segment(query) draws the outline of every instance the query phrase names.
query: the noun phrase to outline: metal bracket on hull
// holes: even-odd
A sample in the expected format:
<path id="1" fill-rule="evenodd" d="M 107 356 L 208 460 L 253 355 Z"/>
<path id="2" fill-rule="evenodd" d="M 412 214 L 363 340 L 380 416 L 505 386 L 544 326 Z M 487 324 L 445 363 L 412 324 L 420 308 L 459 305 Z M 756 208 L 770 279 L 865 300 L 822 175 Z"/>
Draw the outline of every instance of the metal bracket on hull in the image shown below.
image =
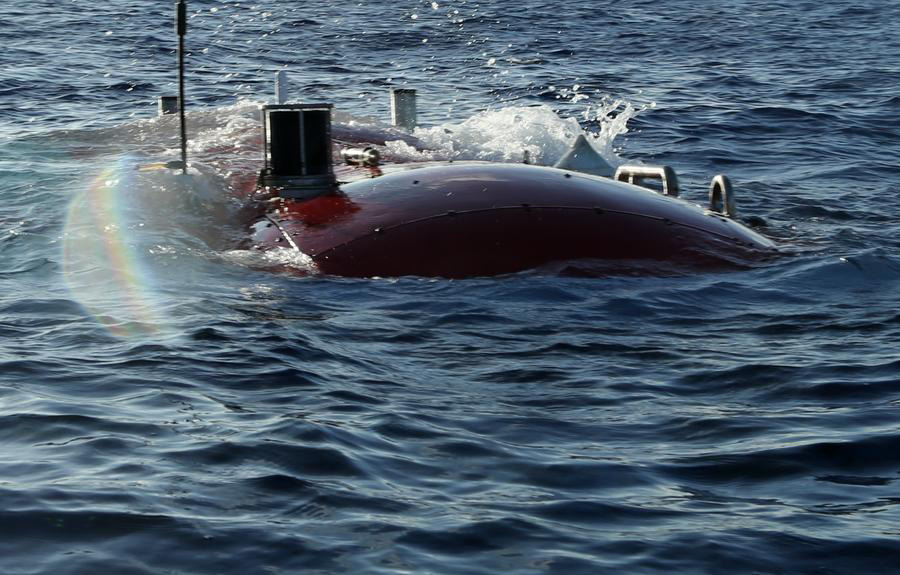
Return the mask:
<path id="1" fill-rule="evenodd" d="M 737 214 L 735 197 L 732 185 L 730 179 L 720 173 L 713 178 L 709 190 L 709 210 L 723 214 L 731 218 L 735 218 Z"/>
<path id="2" fill-rule="evenodd" d="M 417 95 L 416 90 L 403 88 L 393 88 L 390 90 L 391 112 L 392 125 L 406 130 L 411 133 L 417 126 Z"/>
<path id="3" fill-rule="evenodd" d="M 340 153 L 341 157 L 347 165 L 352 165 L 368 167 L 377 167 L 380 162 L 380 153 L 376 148 L 369 146 L 363 148 L 343 148 Z"/>
<path id="4" fill-rule="evenodd" d="M 614 179 L 620 181 L 638 185 L 645 179 L 656 179 L 662 182 L 663 194 L 668 196 L 675 197 L 679 196 L 679 188 L 677 176 L 674 170 L 669 166 L 647 166 L 625 165 L 620 167 L 615 171 Z"/>

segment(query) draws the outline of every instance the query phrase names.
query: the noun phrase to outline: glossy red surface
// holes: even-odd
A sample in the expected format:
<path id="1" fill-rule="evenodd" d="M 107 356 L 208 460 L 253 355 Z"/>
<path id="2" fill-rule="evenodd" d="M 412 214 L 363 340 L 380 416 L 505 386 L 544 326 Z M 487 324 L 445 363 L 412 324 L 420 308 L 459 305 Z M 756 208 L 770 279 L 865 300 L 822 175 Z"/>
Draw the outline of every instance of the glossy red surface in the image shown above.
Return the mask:
<path id="1" fill-rule="evenodd" d="M 304 201 L 285 201 L 268 219 L 271 226 L 257 225 L 253 240 L 262 249 L 291 246 L 309 255 L 323 273 L 358 277 L 410 275 L 452 277 L 486 276 L 525 270 L 556 261 L 584 259 L 611 260 L 674 260 L 705 265 L 719 259 L 769 252 L 775 248 L 772 242 L 739 224 L 681 200 L 658 194 L 650 190 L 604 178 L 550 168 L 515 164 L 449 164 L 395 172 L 342 185 L 339 193 Z"/>

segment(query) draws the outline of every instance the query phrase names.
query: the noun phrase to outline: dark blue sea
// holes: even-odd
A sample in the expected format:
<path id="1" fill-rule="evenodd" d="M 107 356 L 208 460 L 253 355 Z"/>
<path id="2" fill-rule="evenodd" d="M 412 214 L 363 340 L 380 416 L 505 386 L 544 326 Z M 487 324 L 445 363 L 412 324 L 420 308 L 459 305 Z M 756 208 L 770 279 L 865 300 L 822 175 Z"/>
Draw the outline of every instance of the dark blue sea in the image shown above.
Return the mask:
<path id="1" fill-rule="evenodd" d="M 188 189 L 165 170 L 138 172 L 135 165 L 178 158 L 178 123 L 156 114 L 156 97 L 176 93 L 173 4 L 157 0 L 3 0 L 0 39 L 0 573 L 6 575 L 491 574 L 780 575 L 895 574 L 900 569 L 900 4 L 890 0 L 772 1 L 376 1 L 190 0 L 187 112 L 191 157 L 203 175 Z M 335 103 L 335 132 L 349 139 L 388 133 L 384 154 L 396 160 L 469 159 L 554 163 L 580 132 L 612 163 L 670 164 L 680 175 L 683 198 L 703 204 L 712 175 L 724 172 L 734 182 L 741 217 L 763 218 L 762 232 L 779 244 L 779 257 L 744 268 L 690 273 L 664 265 L 611 274 L 573 274 L 542 270 L 482 279 L 346 279 L 302 272 L 290 253 L 249 251 L 233 184 L 260 168 L 258 104 L 272 100 L 274 74 L 287 71 L 295 100 Z M 421 149 L 411 147 L 388 126 L 390 87 L 418 89 Z"/>

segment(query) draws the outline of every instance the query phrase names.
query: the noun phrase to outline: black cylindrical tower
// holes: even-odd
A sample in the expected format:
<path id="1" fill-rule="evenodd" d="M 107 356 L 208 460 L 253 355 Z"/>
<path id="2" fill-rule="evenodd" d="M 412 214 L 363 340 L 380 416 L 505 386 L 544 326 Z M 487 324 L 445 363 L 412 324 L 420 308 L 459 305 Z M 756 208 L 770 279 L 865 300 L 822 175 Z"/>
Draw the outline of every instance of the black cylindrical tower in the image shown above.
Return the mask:
<path id="1" fill-rule="evenodd" d="M 281 188 L 280 195 L 284 197 L 303 198 L 325 193 L 333 188 L 335 183 L 332 161 L 331 126 L 332 104 L 285 104 L 283 105 L 262 105 L 262 113 L 265 153 L 264 158 L 265 166 L 261 175 L 263 185 Z"/>

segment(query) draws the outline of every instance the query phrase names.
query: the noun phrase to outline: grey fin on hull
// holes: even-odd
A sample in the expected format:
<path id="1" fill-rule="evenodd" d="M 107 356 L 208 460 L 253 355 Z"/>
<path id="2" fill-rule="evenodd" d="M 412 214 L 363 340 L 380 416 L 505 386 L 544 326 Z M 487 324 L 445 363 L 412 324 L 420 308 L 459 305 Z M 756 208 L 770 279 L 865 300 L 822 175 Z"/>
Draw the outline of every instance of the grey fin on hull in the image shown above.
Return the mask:
<path id="1" fill-rule="evenodd" d="M 557 168 L 580 172 L 607 177 L 612 177 L 615 170 L 593 147 L 588 141 L 583 134 L 579 134 L 567 153 L 553 166 Z"/>

